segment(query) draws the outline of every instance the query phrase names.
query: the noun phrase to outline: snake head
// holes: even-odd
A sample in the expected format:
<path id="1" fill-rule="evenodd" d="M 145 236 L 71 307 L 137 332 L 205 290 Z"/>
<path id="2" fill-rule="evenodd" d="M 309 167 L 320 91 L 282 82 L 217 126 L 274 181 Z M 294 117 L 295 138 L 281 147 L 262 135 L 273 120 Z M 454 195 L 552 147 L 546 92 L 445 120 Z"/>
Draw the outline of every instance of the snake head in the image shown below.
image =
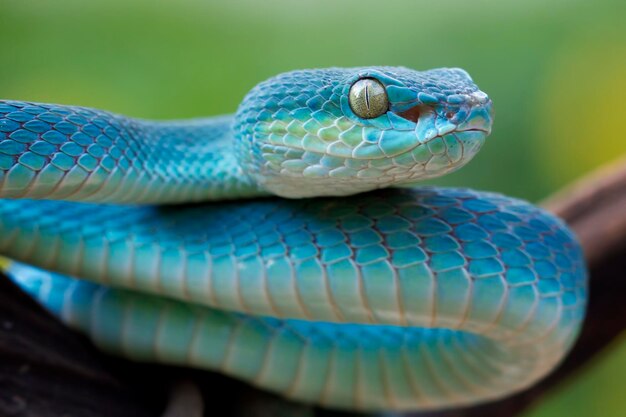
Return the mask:
<path id="1" fill-rule="evenodd" d="M 490 132 L 493 117 L 491 99 L 476 86 L 466 71 L 459 69 L 439 69 L 420 71 L 399 67 L 368 67 L 364 68 L 338 68 L 296 71 L 279 75 L 258 85 L 246 96 L 237 112 L 235 127 L 237 148 L 244 172 L 263 188 L 279 196 L 295 198 L 325 195 L 342 196 L 392 186 L 402 186 L 449 173 L 465 165 L 479 150 Z"/>

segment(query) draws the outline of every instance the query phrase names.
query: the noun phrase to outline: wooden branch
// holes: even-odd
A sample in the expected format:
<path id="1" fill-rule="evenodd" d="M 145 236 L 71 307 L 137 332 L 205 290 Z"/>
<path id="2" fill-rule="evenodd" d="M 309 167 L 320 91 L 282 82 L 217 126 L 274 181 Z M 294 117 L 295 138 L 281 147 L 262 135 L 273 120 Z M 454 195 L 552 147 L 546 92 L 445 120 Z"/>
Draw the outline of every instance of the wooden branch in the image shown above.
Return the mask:
<path id="1" fill-rule="evenodd" d="M 150 368 L 110 359 L 96 351 L 86 339 L 67 329 L 4 277 L 0 277 L 0 416 L 56 417 L 69 416 L 78 417 L 131 416 L 144 417 L 155 416 L 163 406 L 165 388 L 147 378 L 139 384 L 133 374 L 149 372 Z"/>
<path id="2" fill-rule="evenodd" d="M 592 267 L 601 262 L 612 253 L 623 249 L 626 244 L 626 157 L 597 171 L 559 192 L 544 202 L 544 206 L 564 219 L 571 226 L 578 236 L 583 246 L 586 258 Z"/>
<path id="3" fill-rule="evenodd" d="M 176 382 L 173 386 L 166 409 L 162 412 L 162 417 L 202 417 L 204 413 L 204 405 L 201 393 L 196 383 L 189 380 L 182 380 Z"/>
<path id="4" fill-rule="evenodd" d="M 138 365 L 119 359 L 110 358 L 96 351 L 87 340 L 62 326 L 7 280 L 0 276 L 0 415 L 58 417 L 69 415 L 76 417 L 132 416 L 147 417 L 189 415 L 201 415 L 206 403 L 212 409 L 228 410 L 226 415 L 251 417 L 282 414 L 293 416 L 344 416 L 348 414 L 315 409 L 292 403 L 216 374 L 154 365 Z M 597 172 L 556 194 L 544 203 L 546 207 L 561 216 L 579 236 L 589 263 L 591 280 L 591 290 L 587 317 L 580 336 L 571 353 L 557 370 L 537 385 L 521 393 L 499 401 L 467 409 L 426 414 L 439 417 L 497 417 L 517 415 L 565 380 L 575 376 L 576 372 L 626 328 L 626 305 L 621 298 L 626 291 L 623 273 L 626 268 L 626 159 Z M 187 381 L 181 385 L 174 381 Z"/>

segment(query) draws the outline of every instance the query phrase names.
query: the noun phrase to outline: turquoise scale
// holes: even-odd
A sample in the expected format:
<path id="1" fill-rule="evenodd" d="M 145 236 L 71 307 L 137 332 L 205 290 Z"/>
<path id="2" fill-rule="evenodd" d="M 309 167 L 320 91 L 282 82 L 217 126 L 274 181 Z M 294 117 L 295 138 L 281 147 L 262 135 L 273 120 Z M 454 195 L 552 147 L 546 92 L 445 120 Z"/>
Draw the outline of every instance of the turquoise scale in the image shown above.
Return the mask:
<path id="1" fill-rule="evenodd" d="M 98 283 L 79 281 L 15 263 L 8 270 L 17 283 L 67 323 L 90 335 L 99 347 L 138 360 L 171 363 L 217 370 L 298 400 L 349 409 L 419 409 L 453 406 L 487 400 L 529 385 L 554 366 L 575 339 L 585 309 L 586 277 L 578 244 L 562 222 L 532 205 L 498 195 L 457 189 L 423 188 L 372 193 L 343 199 L 291 200 L 272 199 L 181 208 L 104 206 L 58 202 L 4 201 L 0 207 L 0 250 L 9 257 Z"/>
<path id="2" fill-rule="evenodd" d="M 258 84 L 242 101 L 235 115 L 185 121 L 147 121 L 82 107 L 0 100 L 0 254 L 12 259 L 2 268 L 16 283 L 67 324 L 89 335 L 99 348 L 136 360 L 177 364 L 223 372 L 286 397 L 331 408 L 359 410 L 425 410 L 470 405 L 506 396 L 530 386 L 551 371 L 571 348 L 583 320 L 587 294 L 587 278 L 582 252 L 573 234 L 558 218 L 534 206 L 505 196 L 463 189 L 414 187 L 414 183 L 458 170 L 474 157 L 491 131 L 492 103 L 461 69 L 418 71 L 393 66 L 292 71 Z M 356 115 L 348 102 L 352 86 L 364 78 L 374 78 L 386 91 L 388 111 L 368 120 Z"/>

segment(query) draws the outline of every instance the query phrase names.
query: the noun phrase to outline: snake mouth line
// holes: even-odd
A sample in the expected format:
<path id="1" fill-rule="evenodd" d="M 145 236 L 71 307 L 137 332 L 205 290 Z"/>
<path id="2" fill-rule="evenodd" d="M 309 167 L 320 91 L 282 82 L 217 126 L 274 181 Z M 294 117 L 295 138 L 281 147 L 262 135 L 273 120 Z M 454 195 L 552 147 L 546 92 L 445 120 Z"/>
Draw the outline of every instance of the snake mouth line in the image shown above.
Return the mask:
<path id="1" fill-rule="evenodd" d="M 264 149 L 271 148 L 273 153 L 282 153 L 280 152 L 275 152 L 274 149 L 281 149 L 292 150 L 302 152 L 310 152 L 315 154 L 324 155 L 324 154 L 332 157 L 347 158 L 358 160 L 380 160 L 388 158 L 393 158 L 412 151 L 418 147 L 423 146 L 437 139 L 445 136 L 468 132 L 480 132 L 486 135 L 490 134 L 490 130 L 476 127 L 469 128 L 456 129 L 442 134 L 438 134 L 423 141 L 418 141 L 412 146 L 405 149 L 400 152 L 392 154 L 386 154 L 381 148 L 381 152 L 385 155 L 374 157 L 356 157 L 353 151 L 349 157 L 344 154 L 333 153 L 327 150 L 326 152 L 312 151 L 304 148 L 291 145 L 282 144 L 280 145 L 266 143 Z M 338 137 L 337 141 L 341 141 Z"/>
<path id="2" fill-rule="evenodd" d="M 472 128 L 458 129 L 452 132 L 453 133 L 473 132 L 481 132 L 486 134 L 490 134 L 491 130 L 486 128 L 482 128 L 472 127 Z"/>
<path id="3" fill-rule="evenodd" d="M 417 148 L 445 136 L 471 132 L 476 132 L 486 136 L 491 133 L 491 127 L 489 123 L 478 120 L 471 120 L 471 111 L 463 120 L 455 122 L 451 120 L 457 113 L 453 110 L 442 116 L 433 106 L 422 104 L 418 104 L 402 112 L 395 113 L 396 115 L 414 123 L 414 129 L 404 131 L 407 135 L 412 132 L 416 135 L 413 144 L 395 152 L 387 152 L 378 144 L 364 142 L 353 148 L 351 154 L 334 152 L 329 148 L 331 144 L 341 140 L 337 135 L 332 142 L 327 139 L 328 145 L 324 151 L 308 149 L 305 147 L 292 144 L 286 144 L 264 143 L 264 149 L 274 153 L 281 153 L 287 150 L 292 150 L 300 152 L 309 152 L 319 155 L 326 155 L 332 157 L 343 158 L 363 161 L 376 160 L 382 160 L 388 158 L 394 158 L 407 153 L 411 152 Z M 417 133 L 418 125 L 422 119 L 432 118 L 436 119 L 445 117 L 451 125 L 452 129 L 448 130 L 433 131 L 420 141 Z M 357 155 L 356 150 L 363 146 L 370 147 L 377 146 L 380 149 L 369 152 L 369 155 Z"/>

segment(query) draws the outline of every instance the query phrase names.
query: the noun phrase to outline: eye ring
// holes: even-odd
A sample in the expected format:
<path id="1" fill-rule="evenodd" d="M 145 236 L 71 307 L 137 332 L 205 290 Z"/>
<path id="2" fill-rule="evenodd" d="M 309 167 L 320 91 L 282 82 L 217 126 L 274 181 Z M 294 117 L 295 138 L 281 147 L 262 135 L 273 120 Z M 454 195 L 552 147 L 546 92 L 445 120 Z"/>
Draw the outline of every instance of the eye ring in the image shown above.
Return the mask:
<path id="1" fill-rule="evenodd" d="M 389 102 L 385 87 L 381 82 L 373 78 L 361 78 L 354 83 L 350 88 L 349 95 L 349 102 L 351 110 L 359 117 L 366 119 L 370 119 L 378 117 L 388 111 L 389 107 Z"/>

